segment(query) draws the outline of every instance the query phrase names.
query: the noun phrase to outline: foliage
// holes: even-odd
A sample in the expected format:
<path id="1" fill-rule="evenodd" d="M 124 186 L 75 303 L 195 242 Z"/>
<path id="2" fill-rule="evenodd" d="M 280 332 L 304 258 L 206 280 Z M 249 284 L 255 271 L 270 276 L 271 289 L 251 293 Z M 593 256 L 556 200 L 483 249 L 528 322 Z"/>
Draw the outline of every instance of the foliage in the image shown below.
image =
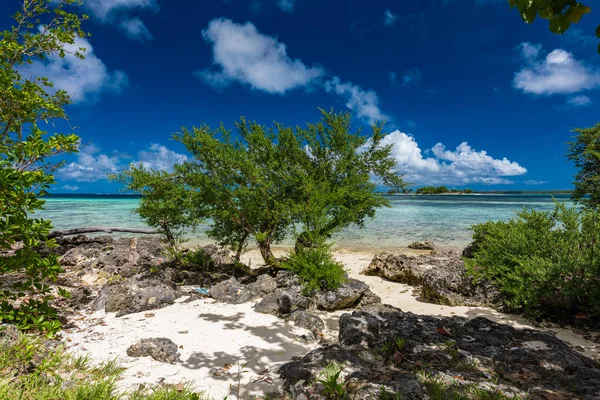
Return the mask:
<path id="1" fill-rule="evenodd" d="M 156 388 L 149 388 L 125 395 L 118 394 L 116 384 L 123 370 L 116 362 L 112 361 L 96 365 L 91 364 L 89 356 L 77 356 L 67 352 L 61 347 L 47 346 L 44 341 L 31 335 L 19 334 L 15 336 L 10 332 L 0 332 L 0 399 L 45 400 L 116 400 L 120 399 L 141 400 L 200 400 L 206 398 L 183 387 L 164 386 Z"/>
<path id="2" fill-rule="evenodd" d="M 49 53 L 64 57 L 67 52 L 65 45 L 73 44 L 77 36 L 84 36 L 79 24 L 87 17 L 66 11 L 66 7 L 80 4 L 77 0 L 65 0 L 58 2 L 47 0 L 23 0 L 21 11 L 14 15 L 15 26 L 11 29 L 0 32 L 0 250 L 10 250 L 8 255 L 0 257 L 0 275 L 3 282 L 16 282 L 11 289 L 0 290 L 0 321 L 10 322 L 25 330 L 35 328 L 52 332 L 60 327 L 54 311 L 48 303 L 53 297 L 46 282 L 55 279 L 60 270 L 56 255 L 42 256 L 35 250 L 44 240 L 49 248 L 56 243 L 45 240 L 51 228 L 50 222 L 34 217 L 35 211 L 43 207 L 44 201 L 40 198 L 54 181 L 52 173 L 61 164 L 52 164 L 49 159 L 58 154 L 76 152 L 79 138 L 71 133 L 50 135 L 43 129 L 56 119 L 66 119 L 64 108 L 70 101 L 66 92 L 52 89 L 52 83 L 43 77 L 24 77 L 21 72 L 32 60 L 45 60 Z M 71 53 L 82 58 L 83 48 Z"/>
<path id="3" fill-rule="evenodd" d="M 502 293 L 508 306 L 530 312 L 541 311 L 557 314 L 567 312 L 571 316 L 581 312 L 596 316 L 600 311 L 600 210 L 569 208 L 557 202 L 553 211 L 542 212 L 525 210 L 518 212 L 516 217 L 507 221 L 489 222 L 473 226 L 474 234 L 474 258 L 465 262 L 472 276 L 489 279 Z"/>
<path id="4" fill-rule="evenodd" d="M 568 30 L 572 23 L 578 23 L 584 15 L 591 12 L 591 8 L 576 0 L 507 0 L 511 8 L 516 8 L 519 12 L 523 21 L 529 24 L 533 22 L 538 15 L 541 18 L 549 20 L 549 28 L 553 33 L 562 34 Z M 596 36 L 600 39 L 600 25 L 596 30 Z M 600 53 L 600 43 L 598 46 L 598 53 Z"/>
<path id="5" fill-rule="evenodd" d="M 186 266 L 193 266 L 203 268 L 208 268 L 212 266 L 214 262 L 210 256 L 201 248 L 196 248 L 198 249 L 188 251 L 183 254 L 182 259 L 182 264 Z"/>
<path id="6" fill-rule="evenodd" d="M 134 211 L 150 226 L 158 229 L 165 237 L 170 248 L 176 252 L 183 235 L 183 228 L 196 226 L 204 216 L 203 207 L 193 202 L 195 198 L 192 191 L 188 190 L 174 175 L 164 171 L 152 171 L 147 169 L 141 164 L 131 164 L 129 169 L 118 174 L 110 174 L 109 179 L 117 181 L 123 184 L 126 190 L 133 191 L 142 195 L 138 207 Z"/>
<path id="7" fill-rule="evenodd" d="M 509 400 L 507 399 L 519 400 L 524 398 L 517 395 L 510 396 L 503 393 L 499 390 L 495 391 L 485 388 L 474 383 L 467 384 L 453 380 L 444 379 L 444 377 L 436 374 L 425 371 L 419 371 L 416 376 L 425 387 L 430 399 L 435 400 L 448 400 L 452 399 L 461 400 Z"/>
<path id="8" fill-rule="evenodd" d="M 303 285 L 304 291 L 307 295 L 317 290 L 335 290 L 344 283 L 347 279 L 343 264 L 334 260 L 328 247 L 324 246 L 317 247 L 303 248 L 292 253 L 289 258 L 282 263 L 282 267 L 291 271 L 298 275 Z"/>
<path id="9" fill-rule="evenodd" d="M 308 124 L 306 128 L 296 128 L 296 136 L 306 148 L 294 150 L 295 162 L 290 163 L 294 183 L 293 190 L 294 202 L 298 208 L 294 220 L 301 225 L 302 230 L 296 239 L 296 251 L 305 246 L 320 246 L 335 233 L 350 225 L 364 226 L 365 218 L 373 218 L 377 208 L 390 205 L 388 201 L 377 189 L 378 184 L 382 184 L 392 190 L 401 190 L 407 185 L 395 169 L 396 161 L 391 155 L 391 145 L 383 145 L 383 125 L 372 125 L 370 135 L 365 135 L 359 130 L 352 132 L 350 112 L 337 113 L 321 110 L 323 120 L 316 124 Z"/>
<path id="10" fill-rule="evenodd" d="M 578 172 L 575 178 L 575 190 L 572 195 L 572 199 L 589 207 L 600 207 L 600 122 L 593 127 L 584 129 L 576 129 L 573 131 L 578 133 L 574 141 L 568 143 L 569 146 L 568 159 L 574 161 Z M 589 198 L 584 197 L 589 194 Z"/>
<path id="11" fill-rule="evenodd" d="M 402 188 L 405 184 L 394 170 L 395 163 L 390 153 L 391 147 L 382 145 L 383 134 L 380 126 L 374 126 L 370 137 L 350 130 L 350 113 L 338 114 L 322 111 L 322 122 L 294 129 L 278 124 L 271 128 L 242 119 L 236 125 L 238 137 L 234 139 L 232 133 L 222 125 L 216 131 L 205 125 L 191 130 L 185 129 L 175 136 L 193 156 L 194 160 L 176 167 L 176 174 L 194 191 L 198 204 L 203 204 L 212 222 L 208 235 L 220 244 L 235 249 L 238 260 L 249 239 L 255 239 L 267 265 L 278 264 L 271 250 L 272 244 L 280 242 L 298 225 L 302 230 L 297 241 L 303 246 L 319 246 L 335 232 L 351 224 L 362 226 L 366 217 L 373 217 L 377 207 L 388 205 L 388 201 L 375 190 L 378 185 L 370 180 L 374 175 L 391 188 Z"/>
<path id="12" fill-rule="evenodd" d="M 334 399 L 343 399 L 346 391 L 345 385 L 341 376 L 343 370 L 343 366 L 339 364 L 334 362 L 330 362 L 324 369 L 320 375 L 320 379 L 317 381 L 325 387 L 322 392 L 327 398 Z"/>
<path id="13" fill-rule="evenodd" d="M 446 194 L 451 193 L 458 194 L 456 193 L 469 194 L 474 192 L 469 188 L 461 190 L 459 189 L 450 189 L 444 186 L 435 187 L 431 186 L 427 186 L 416 189 L 416 194 Z"/>

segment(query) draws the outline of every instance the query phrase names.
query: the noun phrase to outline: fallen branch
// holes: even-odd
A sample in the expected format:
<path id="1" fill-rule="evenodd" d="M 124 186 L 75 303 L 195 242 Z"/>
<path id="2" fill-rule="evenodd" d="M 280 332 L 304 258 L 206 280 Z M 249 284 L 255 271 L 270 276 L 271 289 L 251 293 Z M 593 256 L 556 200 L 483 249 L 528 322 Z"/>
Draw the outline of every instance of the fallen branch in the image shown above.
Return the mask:
<path id="1" fill-rule="evenodd" d="M 159 234 L 160 232 L 156 230 L 152 229 L 125 228 L 119 227 L 104 227 L 99 226 L 95 227 L 91 227 L 79 228 L 64 230 L 55 230 L 51 232 L 48 236 L 49 238 L 53 238 L 80 234 L 98 232 L 112 233 L 115 232 L 138 233 L 143 234 Z"/>

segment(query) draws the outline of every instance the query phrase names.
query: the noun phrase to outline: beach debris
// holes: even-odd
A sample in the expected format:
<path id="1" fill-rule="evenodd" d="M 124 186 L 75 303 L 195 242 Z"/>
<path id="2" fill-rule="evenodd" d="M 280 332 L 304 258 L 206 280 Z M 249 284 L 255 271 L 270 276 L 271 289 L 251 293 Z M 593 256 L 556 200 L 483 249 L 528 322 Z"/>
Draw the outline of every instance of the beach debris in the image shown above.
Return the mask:
<path id="1" fill-rule="evenodd" d="M 131 357 L 143 357 L 150 356 L 156 361 L 173 364 L 180 361 L 179 357 L 178 346 L 168 338 L 146 338 L 131 346 L 126 351 L 127 355 Z"/>
<path id="2" fill-rule="evenodd" d="M 194 288 L 193 290 L 203 296 L 210 296 L 210 293 L 209 289 L 203 288 Z"/>
<path id="3" fill-rule="evenodd" d="M 151 318 L 155 316 L 155 314 L 153 313 L 145 313 L 144 316 L 146 318 Z"/>

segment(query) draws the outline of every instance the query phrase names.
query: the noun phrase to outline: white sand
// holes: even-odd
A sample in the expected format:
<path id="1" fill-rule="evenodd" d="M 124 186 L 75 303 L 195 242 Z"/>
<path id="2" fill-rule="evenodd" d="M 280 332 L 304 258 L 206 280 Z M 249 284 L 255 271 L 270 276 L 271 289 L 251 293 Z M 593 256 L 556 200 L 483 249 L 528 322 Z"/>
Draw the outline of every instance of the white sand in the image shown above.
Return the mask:
<path id="1" fill-rule="evenodd" d="M 274 316 L 257 313 L 252 310 L 254 302 L 240 305 L 229 305 L 217 303 L 210 299 L 200 299 L 187 302 L 183 297 L 173 306 L 116 318 L 114 313 L 99 312 L 76 319 L 77 328 L 67 331 L 66 336 L 70 349 L 74 352 L 88 352 L 95 361 L 118 359 L 123 367 L 127 368 L 119 384 L 122 389 L 136 389 L 140 384 L 175 383 L 189 382 L 195 390 L 203 391 L 218 400 L 226 396 L 234 397 L 237 383 L 236 364 L 248 363 L 242 376 L 242 391 L 244 398 L 277 390 L 280 384 L 277 368 L 295 356 L 302 356 L 316 347 L 316 343 L 308 343 L 300 336 L 310 334 L 306 330 L 295 327 Z M 365 281 L 384 303 L 418 314 L 439 316 L 484 317 L 519 328 L 538 329 L 521 317 L 502 314 L 488 308 L 478 307 L 451 307 L 426 303 L 413 296 L 413 287 L 388 281 L 381 278 L 359 274 L 371 261 L 373 254 L 338 249 L 334 256 L 345 264 L 351 277 Z M 167 337 L 180 346 L 181 362 L 173 365 L 156 362 L 149 357 L 133 358 L 126 356 L 126 349 L 141 338 Z M 597 345 L 566 329 L 554 327 L 546 329 L 589 356 L 597 357 L 599 353 Z M 339 317 L 346 311 L 319 314 L 328 328 L 327 336 L 334 338 L 337 334 Z M 244 255 L 243 261 L 255 267 L 262 265 L 259 252 L 252 251 Z M 259 378 L 273 378 L 273 383 L 262 382 L 248 383 Z M 227 364 L 233 365 L 226 373 L 214 375 Z M 144 317 L 148 313 L 155 314 L 151 317 Z"/>
<path id="2" fill-rule="evenodd" d="M 118 359 L 123 367 L 127 368 L 119 385 L 121 389 L 136 389 L 140 384 L 153 385 L 162 382 L 175 384 L 189 382 L 195 390 L 202 391 L 216 399 L 234 395 L 237 384 L 237 363 L 248 365 L 244 368 L 249 372 L 241 374 L 244 398 L 275 391 L 280 383 L 276 369 L 294 356 L 303 356 L 315 347 L 316 343 L 308 344 L 299 336 L 310 333 L 303 329 L 297 328 L 274 316 L 256 313 L 252 309 L 253 303 L 230 305 L 216 303 L 211 299 L 200 299 L 189 302 L 180 301 L 166 308 L 128 315 L 116 318 L 114 313 L 97 312 L 77 322 L 81 329 L 77 329 L 65 335 L 72 352 L 89 353 L 95 362 Z M 181 362 L 172 365 L 155 361 L 151 357 L 133 358 L 127 356 L 126 350 L 141 338 L 167 337 L 180 346 Z M 271 377 L 275 383 L 257 382 L 248 385 L 250 380 Z M 228 371 L 219 376 L 214 374 L 227 364 L 233 365 Z M 154 317 L 144 317 L 151 312 Z M 93 321 L 98 317 L 102 321 Z"/>

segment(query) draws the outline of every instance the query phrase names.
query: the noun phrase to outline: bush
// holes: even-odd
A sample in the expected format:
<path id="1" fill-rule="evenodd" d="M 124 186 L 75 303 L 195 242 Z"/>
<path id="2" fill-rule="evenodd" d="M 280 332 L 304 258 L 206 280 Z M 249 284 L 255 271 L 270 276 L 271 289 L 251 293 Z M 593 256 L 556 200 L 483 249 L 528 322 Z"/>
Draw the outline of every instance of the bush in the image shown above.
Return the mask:
<path id="1" fill-rule="evenodd" d="M 476 277 L 489 279 L 504 295 L 506 305 L 512 308 L 530 313 L 542 312 L 556 316 L 561 313 L 584 313 L 597 316 L 600 312 L 600 210 L 569 208 L 558 202 L 553 211 L 541 212 L 524 210 L 517 213 L 517 217 L 507 221 L 489 222 L 473 226 L 474 234 L 474 258 L 465 262 L 470 274 Z"/>
<path id="2" fill-rule="evenodd" d="M 182 264 L 188 267 L 192 266 L 198 268 L 204 269 L 207 268 L 211 268 L 214 266 L 214 262 L 211 257 L 201 248 L 196 248 L 198 249 L 188 251 L 183 254 L 182 259 Z"/>
<path id="3" fill-rule="evenodd" d="M 310 294 L 317 290 L 334 290 L 340 287 L 347 279 L 343 264 L 334 260 L 329 248 L 324 246 L 313 248 L 303 248 L 302 250 L 292 253 L 288 259 L 283 262 L 282 266 L 298 275 L 304 287 L 304 294 Z"/>

